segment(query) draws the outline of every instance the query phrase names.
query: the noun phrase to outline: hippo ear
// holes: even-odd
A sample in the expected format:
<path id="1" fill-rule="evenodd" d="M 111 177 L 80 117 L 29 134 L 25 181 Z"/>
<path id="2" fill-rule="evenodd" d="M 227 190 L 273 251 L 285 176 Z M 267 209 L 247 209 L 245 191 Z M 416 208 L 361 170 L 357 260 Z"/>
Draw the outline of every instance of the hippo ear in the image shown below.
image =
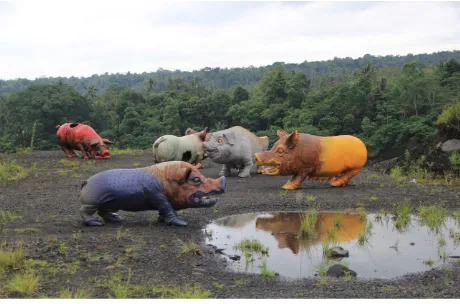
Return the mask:
<path id="1" fill-rule="evenodd" d="M 99 145 L 99 141 L 96 139 L 91 139 L 89 143 L 90 146 L 93 147 L 97 147 L 95 146 Z"/>
<path id="2" fill-rule="evenodd" d="M 286 135 L 288 135 L 288 133 L 286 131 L 282 130 L 278 130 L 277 132 L 277 136 L 280 138 Z"/>
<path id="3" fill-rule="evenodd" d="M 102 141 L 106 144 L 113 144 L 113 142 L 107 139 L 103 138 Z"/>
<path id="4" fill-rule="evenodd" d="M 189 127 L 189 128 L 186 129 L 185 134 L 186 135 L 194 134 L 197 133 L 197 132 Z"/>
<path id="5" fill-rule="evenodd" d="M 198 135 L 201 140 L 204 141 L 205 141 L 207 134 L 208 127 L 204 127 L 206 128 L 198 134 L 200 135 Z"/>
<path id="6" fill-rule="evenodd" d="M 294 131 L 294 132 L 290 134 L 286 141 L 286 145 L 289 149 L 293 149 L 297 144 L 299 139 L 299 134 L 297 130 Z"/>
<path id="7" fill-rule="evenodd" d="M 190 167 L 186 167 L 188 168 L 182 168 L 176 171 L 175 178 L 176 181 L 180 184 L 181 184 L 185 183 L 192 171 L 192 168 Z"/>
<path id="8" fill-rule="evenodd" d="M 234 132 L 227 132 L 229 133 L 224 133 L 223 136 L 229 144 L 233 146 L 235 143 L 235 136 Z"/>

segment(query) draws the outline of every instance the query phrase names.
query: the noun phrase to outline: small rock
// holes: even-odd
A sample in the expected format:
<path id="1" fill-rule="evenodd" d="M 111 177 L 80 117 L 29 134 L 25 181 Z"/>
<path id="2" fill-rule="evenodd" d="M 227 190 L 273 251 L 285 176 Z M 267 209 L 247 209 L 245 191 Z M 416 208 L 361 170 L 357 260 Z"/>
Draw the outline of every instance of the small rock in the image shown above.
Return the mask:
<path id="1" fill-rule="evenodd" d="M 225 249 L 223 248 L 218 248 L 220 249 L 215 249 L 215 252 L 221 254 L 222 254 Z"/>
<path id="2" fill-rule="evenodd" d="M 277 272 L 275 272 L 275 276 L 279 276 L 279 273 Z"/>
<path id="3" fill-rule="evenodd" d="M 357 273 L 354 271 L 340 264 L 335 264 L 328 269 L 326 273 L 329 276 L 341 277 L 346 275 L 346 272 L 348 272 L 354 277 L 356 277 Z"/>
<path id="4" fill-rule="evenodd" d="M 329 255 L 332 257 L 348 257 L 349 255 L 349 251 L 339 246 L 338 246 L 331 248 L 329 251 Z"/>
<path id="5" fill-rule="evenodd" d="M 410 245 L 413 246 L 416 244 L 413 242 L 411 242 Z"/>
<path id="6" fill-rule="evenodd" d="M 228 257 L 231 258 L 229 259 L 236 261 L 240 260 L 241 257 L 237 255 L 232 255 Z"/>

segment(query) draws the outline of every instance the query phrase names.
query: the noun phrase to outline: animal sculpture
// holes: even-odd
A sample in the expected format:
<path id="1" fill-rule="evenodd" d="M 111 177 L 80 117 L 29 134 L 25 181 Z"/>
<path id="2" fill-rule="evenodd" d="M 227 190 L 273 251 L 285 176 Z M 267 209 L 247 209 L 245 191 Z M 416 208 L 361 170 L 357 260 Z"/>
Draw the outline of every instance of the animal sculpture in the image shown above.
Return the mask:
<path id="1" fill-rule="evenodd" d="M 282 188 L 287 190 L 291 190 L 299 188 L 304 180 L 308 177 L 314 180 L 318 180 L 329 181 L 330 185 L 335 186 L 343 186 L 347 185 L 351 178 L 358 174 L 367 161 L 367 149 L 364 143 L 356 137 L 348 135 L 332 136 L 322 137 L 304 133 L 300 133 L 296 130 L 290 134 L 282 130 L 278 130 L 277 134 L 279 139 L 273 146 L 271 150 L 263 152 L 255 153 L 256 165 L 263 166 L 262 173 L 269 176 L 278 175 L 294 175 Z"/>
<path id="2" fill-rule="evenodd" d="M 57 139 L 62 151 L 70 158 L 78 157 L 74 150 L 78 150 L 82 153 L 82 158 L 89 159 L 89 158 L 104 159 L 110 158 L 110 152 L 107 148 L 107 144 L 113 144 L 110 140 L 100 137 L 93 128 L 85 124 L 79 123 L 64 123 L 66 124 L 56 126 L 57 134 Z"/>
<path id="3" fill-rule="evenodd" d="M 248 130 L 240 126 L 233 126 L 235 127 L 211 133 L 212 135 L 209 141 L 203 143 L 204 147 L 205 153 L 212 161 L 219 164 L 224 164 L 219 176 L 231 176 L 231 168 L 240 170 L 238 176 L 242 178 L 250 177 L 250 171 L 254 164 L 254 153 L 266 151 L 268 149 L 269 141 L 268 137 L 259 137 Z"/>
<path id="4" fill-rule="evenodd" d="M 209 195 L 225 193 L 226 189 L 226 180 L 224 176 L 217 179 L 207 178 L 200 173 L 199 169 L 200 165 L 194 166 L 186 162 L 176 161 L 170 161 L 143 168 L 125 169 L 112 169 L 95 174 L 82 184 L 80 195 L 80 212 L 83 223 L 89 226 L 100 226 L 105 224 L 94 216 L 96 212 L 104 221 L 113 222 L 121 222 L 122 218 L 115 212 L 122 210 L 135 212 L 149 210 L 158 210 L 159 214 L 158 220 L 169 225 L 180 226 L 187 226 L 186 222 L 177 215 L 176 211 L 188 208 L 206 208 L 214 206 L 219 199 Z"/>
<path id="5" fill-rule="evenodd" d="M 154 162 L 159 163 L 167 161 L 184 161 L 193 164 L 200 164 L 204 157 L 203 142 L 206 137 L 208 128 L 203 129 L 200 133 L 196 133 L 180 137 L 172 135 L 164 135 L 160 137 L 154 142 L 153 147 Z"/>

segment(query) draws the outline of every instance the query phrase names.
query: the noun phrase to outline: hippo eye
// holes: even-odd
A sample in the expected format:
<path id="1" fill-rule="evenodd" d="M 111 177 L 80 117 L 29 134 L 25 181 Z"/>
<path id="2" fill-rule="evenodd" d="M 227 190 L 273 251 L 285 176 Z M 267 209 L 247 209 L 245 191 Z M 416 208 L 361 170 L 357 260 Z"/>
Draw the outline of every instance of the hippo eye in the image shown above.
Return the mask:
<path id="1" fill-rule="evenodd" d="M 195 177 L 191 179 L 193 180 L 192 181 L 197 184 L 201 183 L 201 179 L 199 177 Z"/>
<path id="2" fill-rule="evenodd" d="M 219 144 L 223 143 L 223 139 L 222 138 L 218 138 L 217 141 Z"/>

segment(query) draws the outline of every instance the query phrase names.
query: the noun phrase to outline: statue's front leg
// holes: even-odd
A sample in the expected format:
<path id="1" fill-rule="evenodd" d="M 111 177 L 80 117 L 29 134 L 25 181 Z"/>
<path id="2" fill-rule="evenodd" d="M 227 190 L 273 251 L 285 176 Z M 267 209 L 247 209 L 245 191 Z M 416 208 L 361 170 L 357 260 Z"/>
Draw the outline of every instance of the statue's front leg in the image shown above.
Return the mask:
<path id="1" fill-rule="evenodd" d="M 253 165 L 252 161 L 245 162 L 243 170 L 237 175 L 242 178 L 249 177 L 250 177 L 250 171 Z"/>
<path id="2" fill-rule="evenodd" d="M 282 188 L 286 190 L 294 190 L 300 188 L 300 187 L 302 183 L 306 178 L 306 174 L 296 173 L 285 185 L 284 184 Z"/>
<path id="3" fill-rule="evenodd" d="M 219 176 L 223 176 L 227 177 L 231 175 L 231 171 L 229 166 L 226 164 L 224 164 L 221 171 L 220 170 Z"/>
<path id="4" fill-rule="evenodd" d="M 162 200 L 157 203 L 159 213 L 158 220 L 160 222 L 164 222 L 168 225 L 179 226 L 185 226 L 188 224 L 184 220 L 180 219 L 171 205 L 167 200 L 165 196 Z"/>

